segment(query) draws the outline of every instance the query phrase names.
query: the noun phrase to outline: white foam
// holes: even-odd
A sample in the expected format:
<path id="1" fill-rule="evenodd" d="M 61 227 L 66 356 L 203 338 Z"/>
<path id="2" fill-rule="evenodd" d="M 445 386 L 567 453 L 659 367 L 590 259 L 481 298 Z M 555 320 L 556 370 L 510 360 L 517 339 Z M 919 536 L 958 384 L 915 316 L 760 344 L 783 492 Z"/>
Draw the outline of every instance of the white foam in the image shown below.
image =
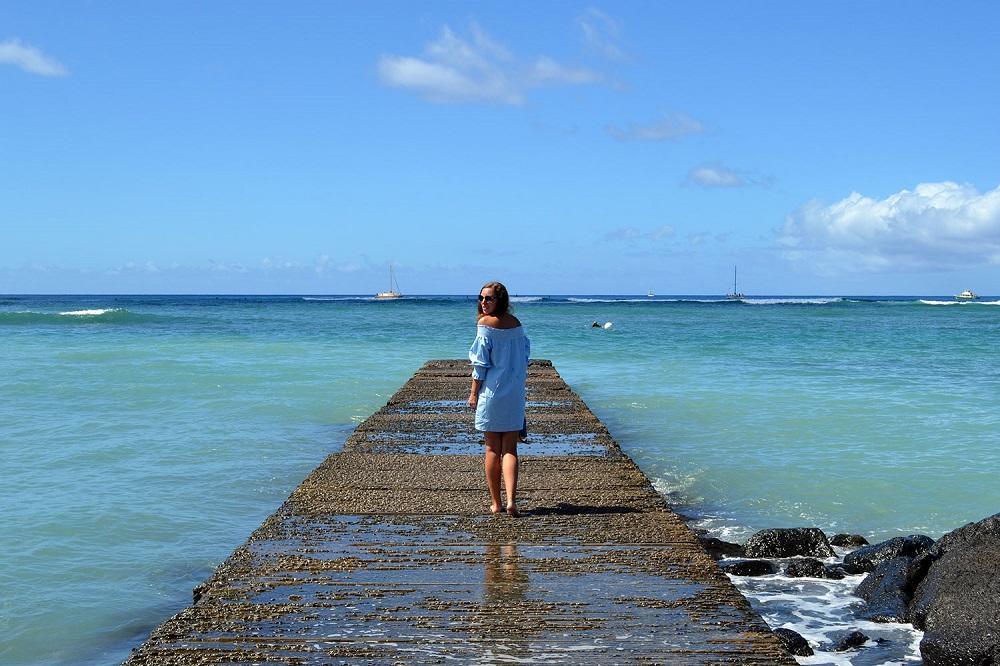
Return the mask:
<path id="1" fill-rule="evenodd" d="M 848 576 L 841 580 L 790 577 L 776 574 L 757 577 L 729 576 L 737 588 L 748 598 L 770 627 L 791 629 L 804 637 L 815 651 L 814 657 L 797 657 L 799 664 L 920 663 L 919 644 L 923 634 L 908 624 L 876 623 L 858 618 L 858 611 L 863 608 L 863 601 L 852 593 L 866 574 Z M 838 639 L 851 630 L 860 630 L 872 639 L 860 650 L 840 653 L 830 651 Z M 837 558 L 826 558 L 827 563 L 835 562 Z M 888 640 L 882 644 L 876 642 L 879 638 Z"/>
<path id="2" fill-rule="evenodd" d="M 702 515 L 690 523 L 696 528 L 706 530 L 709 535 L 724 541 L 741 543 L 746 541 L 754 532 L 752 529 L 737 523 L 731 519 L 718 516 L 706 515 Z"/>
<path id="3" fill-rule="evenodd" d="M 508 298 L 510 302 L 523 303 L 535 302 L 542 301 L 544 297 L 538 296 L 513 296 Z"/>
<path id="4" fill-rule="evenodd" d="M 772 305 L 795 304 L 823 305 L 833 303 L 843 302 L 844 299 L 840 297 L 825 297 L 821 298 L 746 298 L 740 299 L 743 303 L 754 305 Z"/>
<path id="5" fill-rule="evenodd" d="M 992 301 L 981 301 L 983 300 L 972 301 L 940 300 L 920 299 L 919 302 L 923 304 L 940 306 L 957 305 L 969 306 L 976 305 L 1000 305 L 1000 300 Z"/>
<path id="6" fill-rule="evenodd" d="M 681 477 L 676 476 L 669 479 L 663 478 L 653 478 L 652 483 L 655 490 L 669 502 L 674 502 L 682 499 L 686 503 L 696 503 L 700 502 L 704 499 L 698 496 L 693 490 L 698 480 L 699 471 L 696 471 L 690 475 Z"/>
<path id="7" fill-rule="evenodd" d="M 121 310 L 121 308 L 106 308 L 104 309 L 92 309 L 72 311 L 60 312 L 59 315 L 64 316 L 99 316 L 111 312 L 116 312 Z"/>
<path id="8" fill-rule="evenodd" d="M 569 297 L 566 301 L 577 303 L 618 303 L 641 302 L 650 302 L 651 299 L 645 298 L 641 299 L 637 298 L 589 298 Z"/>

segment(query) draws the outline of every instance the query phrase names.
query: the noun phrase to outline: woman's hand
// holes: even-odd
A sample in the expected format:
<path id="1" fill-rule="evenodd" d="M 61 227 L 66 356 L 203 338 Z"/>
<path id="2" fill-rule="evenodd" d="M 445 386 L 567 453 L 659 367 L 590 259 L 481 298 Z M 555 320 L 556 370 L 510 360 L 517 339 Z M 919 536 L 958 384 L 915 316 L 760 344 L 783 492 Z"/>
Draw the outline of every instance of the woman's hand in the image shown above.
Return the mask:
<path id="1" fill-rule="evenodd" d="M 468 407 L 475 409 L 478 403 L 478 393 L 474 392 L 471 392 L 467 401 Z"/>

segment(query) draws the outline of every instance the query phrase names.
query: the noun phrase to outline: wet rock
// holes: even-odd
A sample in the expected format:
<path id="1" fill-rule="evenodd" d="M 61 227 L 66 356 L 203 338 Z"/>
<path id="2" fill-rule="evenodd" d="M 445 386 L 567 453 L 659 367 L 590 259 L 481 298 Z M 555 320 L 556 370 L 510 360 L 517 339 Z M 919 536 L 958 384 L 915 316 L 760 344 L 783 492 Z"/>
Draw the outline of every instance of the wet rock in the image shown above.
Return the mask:
<path id="1" fill-rule="evenodd" d="M 738 544 L 724 541 L 717 538 L 698 536 L 699 540 L 705 549 L 714 560 L 719 560 L 725 557 L 744 557 L 744 550 L 742 546 Z"/>
<path id="2" fill-rule="evenodd" d="M 835 534 L 830 540 L 831 545 L 846 548 L 857 548 L 868 545 L 870 544 L 864 536 L 855 534 Z"/>
<path id="3" fill-rule="evenodd" d="M 860 572 L 870 572 L 879 564 L 898 557 L 914 557 L 930 549 L 934 542 L 931 538 L 923 535 L 910 535 L 905 537 L 896 537 L 880 543 L 859 548 L 845 556 L 844 563 Z"/>
<path id="4" fill-rule="evenodd" d="M 778 628 L 773 631 L 786 650 L 792 655 L 797 656 L 812 656 L 814 653 L 805 638 L 793 630 L 784 628 Z"/>
<path id="5" fill-rule="evenodd" d="M 759 531 L 750 537 L 744 547 L 744 551 L 748 557 L 789 557 L 798 556 L 829 557 L 835 555 L 824 533 L 817 528 L 775 528 Z"/>
<path id="6" fill-rule="evenodd" d="M 841 562 L 837 564 L 831 565 L 831 567 L 835 567 L 841 570 L 844 574 L 849 575 L 856 575 L 861 574 L 866 572 L 861 570 L 857 567 L 852 564 L 849 564 L 845 562 Z"/>
<path id="7" fill-rule="evenodd" d="M 853 630 L 839 639 L 832 650 L 842 652 L 858 648 L 865 644 L 870 638 L 861 631 Z"/>
<path id="8" fill-rule="evenodd" d="M 794 560 L 788 564 L 784 572 L 786 576 L 795 577 L 803 577 L 826 578 L 826 569 L 823 563 L 816 559 L 812 558 L 802 558 Z"/>
<path id="9" fill-rule="evenodd" d="M 895 558 L 879 564 L 862 582 L 855 590 L 856 594 L 867 601 L 867 608 L 861 617 L 876 622 L 907 622 L 909 617 L 908 606 L 916 586 L 923 577 L 930 562 L 929 556 L 921 555 L 916 558 L 906 557 Z"/>
<path id="10" fill-rule="evenodd" d="M 972 523 L 951 532 L 937 541 L 927 556 L 931 563 L 926 575 L 916 589 L 909 611 L 912 624 L 926 632 L 919 646 L 925 664 L 1000 664 L 1000 542 L 1000 513 L 976 523 Z"/>
<path id="11" fill-rule="evenodd" d="M 825 567 L 826 571 L 825 578 L 833 580 L 841 580 L 848 575 L 853 575 L 854 571 L 848 571 L 842 564 L 832 564 Z"/>
<path id="12" fill-rule="evenodd" d="M 727 562 L 720 564 L 720 568 L 727 573 L 740 576 L 756 576 L 767 575 L 777 573 L 777 566 L 773 563 L 767 560 L 739 560 L 731 562 Z"/>

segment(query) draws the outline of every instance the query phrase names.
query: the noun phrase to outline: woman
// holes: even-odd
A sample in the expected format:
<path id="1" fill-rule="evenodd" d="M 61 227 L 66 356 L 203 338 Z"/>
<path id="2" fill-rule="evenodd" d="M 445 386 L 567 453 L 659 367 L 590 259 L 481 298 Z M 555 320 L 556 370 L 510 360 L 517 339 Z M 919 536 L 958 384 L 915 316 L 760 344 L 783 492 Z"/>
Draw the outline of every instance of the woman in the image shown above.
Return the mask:
<path id="1" fill-rule="evenodd" d="M 480 290 L 477 309 L 477 335 L 468 355 L 473 367 L 471 389 L 467 405 L 476 409 L 475 429 L 485 432 L 486 446 L 484 465 L 487 484 L 491 498 L 491 512 L 495 515 L 501 512 L 501 476 L 507 493 L 506 512 L 512 517 L 519 517 L 516 501 L 518 470 L 517 446 L 519 433 L 525 421 L 525 387 L 530 344 L 518 319 L 509 312 L 509 295 L 504 285 L 498 282 L 489 282 Z"/>

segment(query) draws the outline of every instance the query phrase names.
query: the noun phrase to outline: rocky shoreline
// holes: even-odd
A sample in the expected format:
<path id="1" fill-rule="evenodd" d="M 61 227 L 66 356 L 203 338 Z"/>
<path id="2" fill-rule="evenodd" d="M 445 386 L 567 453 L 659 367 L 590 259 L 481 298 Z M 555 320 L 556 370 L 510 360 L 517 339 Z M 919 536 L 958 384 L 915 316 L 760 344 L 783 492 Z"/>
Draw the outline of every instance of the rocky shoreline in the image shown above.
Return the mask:
<path id="1" fill-rule="evenodd" d="M 917 534 L 871 544 L 860 534 L 839 534 L 829 537 L 816 527 L 765 529 L 754 534 L 742 545 L 702 535 L 700 541 L 725 572 L 733 576 L 761 576 L 779 573 L 794 578 L 842 579 L 851 575 L 867 574 L 853 592 L 862 601 L 857 620 L 881 623 L 907 623 L 924 632 L 919 648 L 924 664 L 936 665 L 972 664 L 982 666 L 1000 664 L 1000 513 L 952 531 L 937 540 Z M 814 654 L 813 648 L 838 652 L 878 646 L 858 629 L 844 633 L 833 645 L 813 646 L 796 632 L 786 628 L 774 630 L 791 654 L 804 657 Z M 833 547 L 852 549 L 840 559 Z"/>

